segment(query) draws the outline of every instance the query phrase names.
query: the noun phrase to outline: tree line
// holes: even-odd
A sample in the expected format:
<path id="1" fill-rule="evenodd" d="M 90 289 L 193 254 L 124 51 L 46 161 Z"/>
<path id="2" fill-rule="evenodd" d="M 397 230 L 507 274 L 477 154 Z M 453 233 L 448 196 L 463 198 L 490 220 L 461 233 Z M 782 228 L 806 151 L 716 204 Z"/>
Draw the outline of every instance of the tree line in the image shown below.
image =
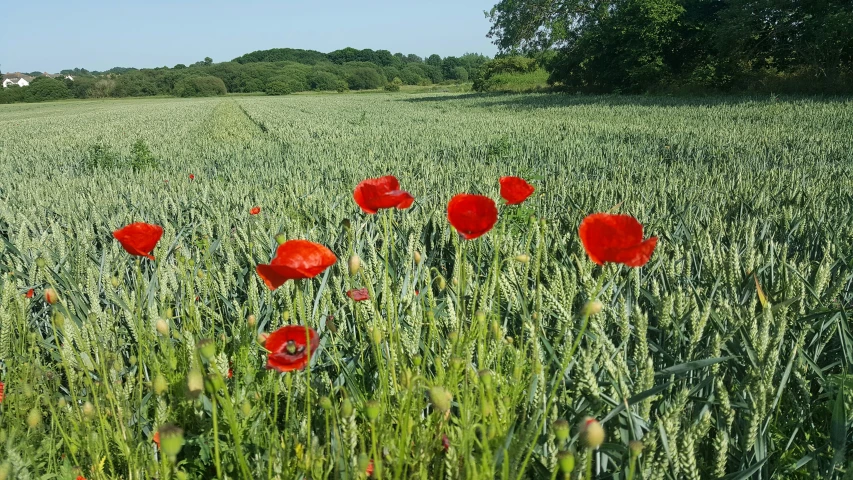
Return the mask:
<path id="1" fill-rule="evenodd" d="M 550 73 L 549 83 L 567 90 L 596 93 L 674 91 L 694 92 L 733 91 L 768 91 L 780 93 L 837 93 L 853 91 L 853 2 L 845 0 L 501 0 L 488 14 L 492 24 L 489 34 L 503 55 L 521 54 L 536 58 Z"/>
<path id="2" fill-rule="evenodd" d="M 489 58 L 480 54 L 468 53 L 459 57 L 432 55 L 426 58 L 380 50 L 346 48 L 327 53 L 310 50 L 281 48 L 251 52 L 227 62 L 216 63 L 209 57 L 190 65 L 179 64 L 172 67 L 141 69 L 117 67 L 106 71 L 90 71 L 80 68 L 64 70 L 60 73 L 73 75 L 73 81 L 38 76 L 29 87 L 11 87 L 0 90 L 0 103 L 31 102 L 69 98 L 131 97 L 165 95 L 186 96 L 209 96 L 230 93 L 264 93 L 276 95 L 307 91 L 338 91 L 386 88 L 395 89 L 402 85 L 428 85 L 446 82 L 466 82 Z"/>

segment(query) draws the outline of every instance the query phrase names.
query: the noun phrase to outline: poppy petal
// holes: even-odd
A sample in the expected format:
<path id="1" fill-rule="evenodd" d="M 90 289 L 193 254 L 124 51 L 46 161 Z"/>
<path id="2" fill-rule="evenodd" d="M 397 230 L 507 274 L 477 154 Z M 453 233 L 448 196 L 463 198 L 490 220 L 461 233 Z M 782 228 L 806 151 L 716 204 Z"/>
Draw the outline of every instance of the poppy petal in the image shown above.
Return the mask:
<path id="1" fill-rule="evenodd" d="M 151 253 L 161 238 L 163 233 L 163 228 L 158 225 L 154 225 L 141 222 L 136 222 L 113 232 L 113 236 L 117 239 L 126 252 L 135 256 L 142 256 L 154 260 L 154 256 Z"/>
<path id="2" fill-rule="evenodd" d="M 360 289 L 352 289 L 347 292 L 347 296 L 357 302 L 367 300 L 369 299 L 369 292 L 367 288 L 362 288 Z"/>
<path id="3" fill-rule="evenodd" d="M 463 238 L 470 240 L 480 237 L 492 229 L 497 221 L 498 212 L 494 201 L 487 197 L 481 195 L 467 194 L 458 194 L 452 198 L 448 204 L 447 212 L 448 220 Z"/>
<path id="4" fill-rule="evenodd" d="M 533 186 L 532 186 L 522 178 L 513 176 L 500 177 L 500 196 L 505 199 L 508 205 L 515 205 L 524 202 L 535 190 Z"/>
<path id="5" fill-rule="evenodd" d="M 275 290 L 287 281 L 290 278 L 279 274 L 277 270 L 270 265 L 260 264 L 255 268 L 258 274 L 270 290 Z"/>
<path id="6" fill-rule="evenodd" d="M 359 206 L 365 213 L 374 214 L 380 209 L 394 208 L 403 209 L 409 208 L 412 204 L 414 200 L 413 196 L 407 192 L 400 190 L 399 182 L 396 177 L 390 175 L 377 178 L 367 179 L 358 184 L 353 193 L 353 198 Z"/>
<path id="7" fill-rule="evenodd" d="M 588 255 L 594 263 L 601 265 L 607 262 L 621 263 L 631 267 L 643 266 L 649 260 L 657 242 L 656 237 L 643 241 L 643 227 L 637 220 L 628 215 L 618 215 L 602 213 L 586 216 L 579 228 L 579 236 Z"/>
<path id="8" fill-rule="evenodd" d="M 266 368 L 285 372 L 302 369 L 307 365 L 311 355 L 319 347 L 319 337 L 313 329 L 297 325 L 291 325 L 280 328 L 268 336 L 264 345 L 269 352 Z M 292 353 L 287 350 L 289 344 L 296 347 Z"/>

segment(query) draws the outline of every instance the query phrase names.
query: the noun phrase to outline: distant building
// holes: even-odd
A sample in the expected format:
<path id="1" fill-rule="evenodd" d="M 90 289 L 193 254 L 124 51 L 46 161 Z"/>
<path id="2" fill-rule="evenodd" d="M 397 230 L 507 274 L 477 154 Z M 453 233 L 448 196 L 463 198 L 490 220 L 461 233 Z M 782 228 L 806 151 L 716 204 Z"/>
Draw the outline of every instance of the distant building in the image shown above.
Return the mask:
<path id="1" fill-rule="evenodd" d="M 73 77 L 70 75 L 59 74 L 55 74 L 43 73 L 42 75 L 50 78 L 59 79 L 65 79 L 72 80 L 73 82 Z"/>
<path id="2" fill-rule="evenodd" d="M 4 88 L 5 88 L 11 85 L 17 85 L 21 87 L 28 86 L 34 77 L 33 77 L 16 72 L 16 73 L 3 74 L 2 79 L 2 84 Z"/>

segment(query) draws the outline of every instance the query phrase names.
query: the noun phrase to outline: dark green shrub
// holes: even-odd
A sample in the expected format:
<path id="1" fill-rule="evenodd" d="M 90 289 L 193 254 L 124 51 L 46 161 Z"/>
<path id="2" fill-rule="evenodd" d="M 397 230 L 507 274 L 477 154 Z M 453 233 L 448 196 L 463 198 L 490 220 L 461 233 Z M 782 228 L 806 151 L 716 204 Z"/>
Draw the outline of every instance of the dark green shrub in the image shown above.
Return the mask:
<path id="1" fill-rule="evenodd" d="M 284 81 L 274 81 L 268 84 L 265 91 L 267 95 L 288 95 L 293 93 L 293 89 L 289 83 Z"/>
<path id="2" fill-rule="evenodd" d="M 175 86 L 175 95 L 181 97 L 203 97 L 225 95 L 227 91 L 225 84 L 220 78 L 211 76 L 197 76 L 193 77 L 186 77 L 177 82 Z"/>

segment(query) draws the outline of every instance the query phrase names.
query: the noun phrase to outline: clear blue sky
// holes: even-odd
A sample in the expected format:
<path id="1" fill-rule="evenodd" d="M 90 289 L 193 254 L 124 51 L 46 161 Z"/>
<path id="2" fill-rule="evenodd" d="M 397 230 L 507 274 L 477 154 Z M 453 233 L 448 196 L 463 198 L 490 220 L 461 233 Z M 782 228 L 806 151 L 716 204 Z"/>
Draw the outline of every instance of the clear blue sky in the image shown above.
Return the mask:
<path id="1" fill-rule="evenodd" d="M 163 1 L 87 1 L 73 2 L 53 0 L 15 1 L 4 3 L 0 25 L 0 68 L 3 72 L 20 71 L 46 71 L 54 73 L 62 69 L 80 67 L 92 70 L 105 70 L 116 66 L 141 68 L 189 64 L 209 56 L 216 62 L 226 61 L 251 51 L 282 47 L 310 49 L 326 52 L 346 47 L 381 49 L 424 56 L 434 53 L 444 56 L 474 52 L 492 55 L 497 51 L 486 36 L 490 25 L 482 12 L 493 7 L 497 0 L 375 0 L 353 1 L 344 0 L 264 1 L 255 0 Z"/>

